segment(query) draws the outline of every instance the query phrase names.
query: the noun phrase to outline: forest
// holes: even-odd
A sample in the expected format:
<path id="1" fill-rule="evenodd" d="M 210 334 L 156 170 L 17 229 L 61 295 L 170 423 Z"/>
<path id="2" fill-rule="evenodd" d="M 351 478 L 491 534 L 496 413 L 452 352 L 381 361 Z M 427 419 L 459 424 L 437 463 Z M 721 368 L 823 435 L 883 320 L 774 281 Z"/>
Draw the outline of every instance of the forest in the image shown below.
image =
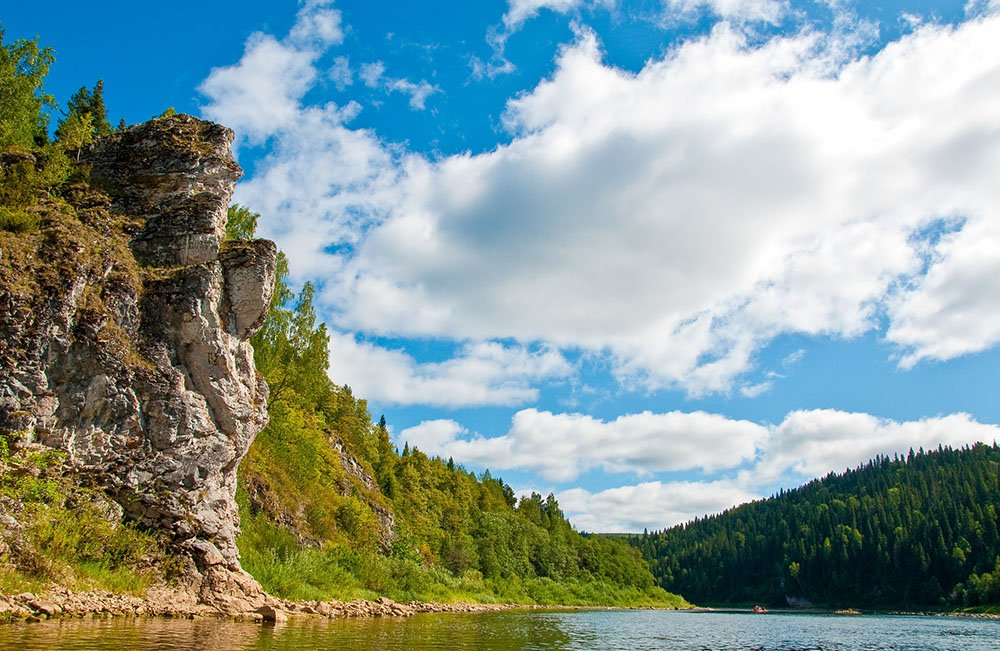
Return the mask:
<path id="1" fill-rule="evenodd" d="M 269 404 L 270 424 L 258 437 L 241 467 L 239 496 L 245 532 L 239 542 L 245 567 L 273 593 L 301 599 L 359 595 L 445 600 L 457 597 L 493 601 L 577 604 L 680 605 L 684 602 L 654 585 L 653 576 L 637 551 L 622 541 L 579 534 L 565 518 L 553 494 L 516 497 L 513 488 L 485 471 L 479 476 L 454 463 L 405 446 L 401 452 L 394 447 L 384 417 L 374 422 L 363 399 L 354 396 L 349 387 L 335 385 L 327 375 L 331 362 L 326 329 L 315 314 L 313 286 L 307 282 L 295 296 L 287 285 L 288 260 L 279 254 L 279 273 L 272 305 L 263 329 L 253 340 L 256 364 L 271 386 Z M 229 237 L 252 237 L 259 216 L 243 206 L 230 208 Z M 390 535 L 383 520 L 389 512 L 395 517 Z M 346 470 L 344 459 L 356 459 L 360 469 Z"/>
<path id="2" fill-rule="evenodd" d="M 647 558 L 660 585 L 700 604 L 765 603 L 776 606 L 847 606 L 897 608 L 974 606 L 1000 603 L 1000 541 L 997 516 L 1000 509 L 1000 447 L 979 444 L 961 449 L 912 450 L 904 457 L 879 457 L 856 469 L 823 477 L 794 490 L 658 532 L 648 532 L 630 539 Z"/>
<path id="3" fill-rule="evenodd" d="M 307 283 L 294 293 L 288 282 L 289 259 L 279 253 L 276 287 L 263 329 L 253 339 L 256 367 L 271 387 L 267 406 L 270 421 L 240 465 L 238 495 L 243 533 L 238 542 L 244 567 L 272 594 L 297 600 L 386 596 L 406 600 L 683 606 L 687 603 L 657 587 L 646 563 L 628 543 L 581 535 L 568 523 L 554 497 L 534 494 L 518 498 L 511 487 L 486 471 L 478 476 L 449 459 L 432 458 L 416 449 L 396 450 L 384 417 L 375 423 L 364 400 L 330 379 L 329 336 L 314 306 L 314 286 Z M 89 184 L 86 150 L 93 141 L 128 126 L 109 122 L 102 81 L 81 88 L 63 106 L 44 90 L 44 81 L 55 54 L 32 39 L 4 43 L 0 28 L 0 198 L 0 240 L 4 247 L 74 233 L 85 236 L 84 219 L 102 200 Z M 0 553 L 0 592 L 35 590 L 53 582 L 78 588 L 138 591 L 172 572 L 169 541 L 133 522 L 122 528 L 86 505 L 99 501 L 99 487 L 80 488 L 62 470 L 58 452 L 21 454 L 0 436 L 0 496 L 26 513 L 23 549 Z M 232 241 L 253 238 L 260 216 L 243 206 L 230 209 L 226 237 Z M 59 219 L 38 217 L 56 211 Z M 52 130 L 51 114 L 59 116 Z"/>

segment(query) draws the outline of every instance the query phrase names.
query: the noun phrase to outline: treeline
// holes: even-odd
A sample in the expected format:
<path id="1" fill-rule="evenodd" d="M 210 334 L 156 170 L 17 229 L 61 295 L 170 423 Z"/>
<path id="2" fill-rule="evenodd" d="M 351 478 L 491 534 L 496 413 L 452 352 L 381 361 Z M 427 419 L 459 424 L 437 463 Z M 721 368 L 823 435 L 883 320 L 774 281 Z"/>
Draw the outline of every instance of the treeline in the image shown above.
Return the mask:
<path id="1" fill-rule="evenodd" d="M 631 538 L 649 562 L 659 584 L 696 602 L 708 604 L 760 603 L 898 607 L 929 606 L 969 606 L 1000 603 L 1000 539 L 997 520 L 1000 509 L 1000 450 L 995 443 L 958 449 L 943 448 L 891 458 L 883 456 L 844 474 L 831 474 L 789 492 L 665 530 Z"/>
<path id="2" fill-rule="evenodd" d="M 451 461 L 427 455 L 415 448 L 395 449 L 384 418 L 374 423 L 365 401 L 329 380 L 329 335 L 313 309 L 314 287 L 308 283 L 294 296 L 287 284 L 288 262 L 281 254 L 274 297 L 263 329 L 253 340 L 256 364 L 271 388 L 268 427 L 258 436 L 240 470 L 240 500 L 244 533 L 239 542 L 245 567 L 273 593 L 298 599 L 387 595 L 402 599 L 457 599 L 574 604 L 683 605 L 683 601 L 657 587 L 644 559 L 624 541 L 584 536 L 572 529 L 553 495 L 517 497 L 511 487 L 486 471 L 480 477 Z M 229 237 L 233 240 L 252 237 L 259 216 L 236 205 L 230 210 Z"/>

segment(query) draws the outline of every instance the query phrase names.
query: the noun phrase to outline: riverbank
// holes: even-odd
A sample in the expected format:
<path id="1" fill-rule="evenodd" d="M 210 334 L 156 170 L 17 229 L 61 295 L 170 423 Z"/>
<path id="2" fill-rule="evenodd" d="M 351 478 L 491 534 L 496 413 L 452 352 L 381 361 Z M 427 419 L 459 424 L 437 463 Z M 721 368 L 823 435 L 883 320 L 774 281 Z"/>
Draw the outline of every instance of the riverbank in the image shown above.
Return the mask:
<path id="1" fill-rule="evenodd" d="M 425 613 L 479 613 L 509 610 L 589 610 L 616 609 L 604 606 L 573 606 L 522 604 L 490 604 L 463 602 L 439 603 L 418 601 L 399 602 L 383 597 L 374 600 L 328 601 L 296 601 L 275 599 L 255 611 L 237 614 L 228 614 L 195 602 L 186 594 L 167 588 L 153 589 L 144 597 L 100 591 L 76 592 L 58 586 L 43 593 L 22 593 L 14 595 L 0 595 L 0 622 L 37 621 L 53 618 L 124 618 L 147 617 L 176 618 L 213 618 L 268 622 L 284 622 L 290 617 L 310 617 L 332 619 L 349 618 L 404 617 Z"/>

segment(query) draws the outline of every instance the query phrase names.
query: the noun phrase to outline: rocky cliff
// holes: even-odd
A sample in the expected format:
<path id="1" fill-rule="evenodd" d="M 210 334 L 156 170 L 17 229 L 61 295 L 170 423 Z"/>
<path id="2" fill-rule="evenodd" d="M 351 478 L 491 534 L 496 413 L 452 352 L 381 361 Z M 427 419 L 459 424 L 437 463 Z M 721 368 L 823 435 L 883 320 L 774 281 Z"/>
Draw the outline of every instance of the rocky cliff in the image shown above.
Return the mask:
<path id="1" fill-rule="evenodd" d="M 167 533 L 187 561 L 185 585 L 191 598 L 225 612 L 251 611 L 267 600 L 254 580 L 240 568 L 235 540 L 239 525 L 235 499 L 237 466 L 266 420 L 267 387 L 255 369 L 249 339 L 263 324 L 274 281 L 276 249 L 269 241 L 224 242 L 227 209 L 240 169 L 230 155 L 231 130 L 179 114 L 132 127 L 98 142 L 87 155 L 92 180 L 64 199 L 42 201 L 37 208 L 42 227 L 35 232 L 4 240 L 0 260 L 0 435 L 62 450 L 80 481 L 103 488 L 121 507 L 126 518 Z"/>

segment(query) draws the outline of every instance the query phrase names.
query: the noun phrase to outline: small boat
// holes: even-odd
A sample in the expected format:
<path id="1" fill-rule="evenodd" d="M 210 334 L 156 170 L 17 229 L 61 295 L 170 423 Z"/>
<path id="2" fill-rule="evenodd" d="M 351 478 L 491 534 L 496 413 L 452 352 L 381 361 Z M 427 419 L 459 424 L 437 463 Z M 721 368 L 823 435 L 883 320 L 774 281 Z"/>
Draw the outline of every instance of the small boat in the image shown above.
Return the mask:
<path id="1" fill-rule="evenodd" d="M 759 614 L 764 614 L 769 612 L 767 609 L 760 605 L 755 605 L 751 610 L 752 613 Z"/>

